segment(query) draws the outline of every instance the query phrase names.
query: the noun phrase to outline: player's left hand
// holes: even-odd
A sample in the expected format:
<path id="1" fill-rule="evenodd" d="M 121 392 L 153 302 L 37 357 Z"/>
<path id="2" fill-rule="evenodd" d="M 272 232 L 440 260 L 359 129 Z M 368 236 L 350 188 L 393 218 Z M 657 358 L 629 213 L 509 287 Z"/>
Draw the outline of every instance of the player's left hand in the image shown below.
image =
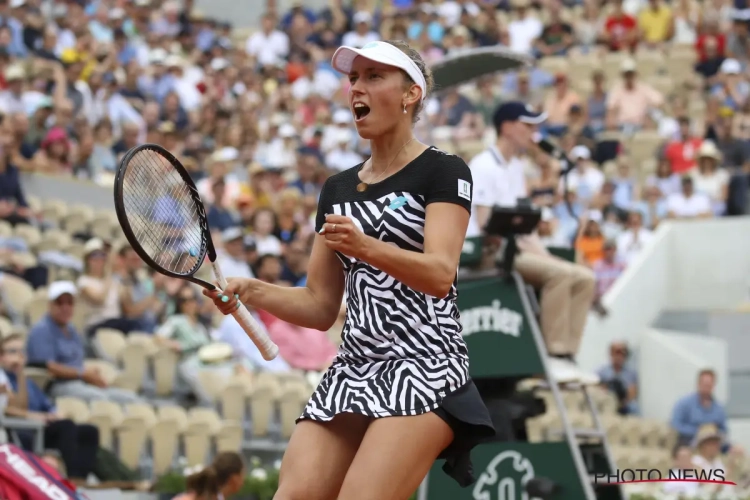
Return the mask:
<path id="1" fill-rule="evenodd" d="M 326 246 L 331 249 L 342 253 L 350 257 L 358 258 L 362 255 L 366 245 L 366 240 L 367 236 L 355 225 L 351 218 L 339 215 L 331 214 L 326 216 L 326 222 L 323 226 L 321 234 L 325 237 Z"/>

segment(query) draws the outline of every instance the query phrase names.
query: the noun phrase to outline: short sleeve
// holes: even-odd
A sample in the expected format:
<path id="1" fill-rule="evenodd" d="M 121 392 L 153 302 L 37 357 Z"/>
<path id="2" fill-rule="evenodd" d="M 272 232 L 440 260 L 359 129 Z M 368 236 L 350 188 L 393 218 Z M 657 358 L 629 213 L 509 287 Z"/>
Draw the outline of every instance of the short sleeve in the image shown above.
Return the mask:
<path id="1" fill-rule="evenodd" d="M 472 160 L 469 166 L 474 183 L 472 195 L 472 203 L 477 206 L 490 207 L 494 205 L 498 194 L 492 189 L 495 184 L 491 170 L 484 159 L 484 155 L 481 154 Z"/>
<path id="2" fill-rule="evenodd" d="M 315 231 L 319 233 L 325 222 L 326 215 L 332 211 L 330 197 L 331 195 L 330 178 L 324 183 L 319 197 L 317 210 L 315 220 Z"/>
<path id="3" fill-rule="evenodd" d="M 37 324 L 30 332 L 26 347 L 28 363 L 34 366 L 44 366 L 49 362 L 55 362 L 57 358 L 55 347 L 55 343 L 51 336 L 50 332 L 48 332 L 43 324 Z"/>
<path id="4" fill-rule="evenodd" d="M 471 210 L 473 187 L 472 172 L 464 161 L 458 156 L 445 154 L 439 158 L 430 175 L 431 181 L 424 200 L 426 205 L 437 202 L 445 202 L 460 205 L 470 212 Z"/>

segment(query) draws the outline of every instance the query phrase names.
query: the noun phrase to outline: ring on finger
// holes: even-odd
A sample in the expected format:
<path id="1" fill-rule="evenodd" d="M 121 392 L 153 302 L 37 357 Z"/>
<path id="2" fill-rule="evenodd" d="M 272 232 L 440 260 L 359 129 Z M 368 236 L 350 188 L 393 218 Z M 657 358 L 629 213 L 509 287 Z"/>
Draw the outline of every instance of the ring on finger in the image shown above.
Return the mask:
<path id="1" fill-rule="evenodd" d="M 337 224 L 333 224 L 332 227 L 332 232 L 334 233 L 336 232 L 336 228 Z"/>

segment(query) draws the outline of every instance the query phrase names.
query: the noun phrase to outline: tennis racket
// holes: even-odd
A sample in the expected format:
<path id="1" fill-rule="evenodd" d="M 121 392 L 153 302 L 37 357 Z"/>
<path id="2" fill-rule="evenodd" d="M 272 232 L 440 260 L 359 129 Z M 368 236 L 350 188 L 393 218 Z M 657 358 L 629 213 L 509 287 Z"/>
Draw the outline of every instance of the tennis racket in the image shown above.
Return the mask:
<path id="1" fill-rule="evenodd" d="M 154 270 L 166 276 L 188 280 L 210 290 L 216 290 L 217 286 L 195 277 L 207 255 L 211 263 L 214 275 L 221 289 L 227 288 L 227 282 L 216 262 L 217 255 L 210 233 L 205 209 L 195 184 L 184 167 L 175 156 L 161 146 L 153 144 L 144 144 L 128 150 L 119 165 L 114 183 L 114 201 L 118 220 L 128 241 L 141 258 Z M 261 328 L 245 307 L 241 305 L 232 314 L 262 354 L 265 360 L 272 360 L 278 355 L 278 348 Z"/>

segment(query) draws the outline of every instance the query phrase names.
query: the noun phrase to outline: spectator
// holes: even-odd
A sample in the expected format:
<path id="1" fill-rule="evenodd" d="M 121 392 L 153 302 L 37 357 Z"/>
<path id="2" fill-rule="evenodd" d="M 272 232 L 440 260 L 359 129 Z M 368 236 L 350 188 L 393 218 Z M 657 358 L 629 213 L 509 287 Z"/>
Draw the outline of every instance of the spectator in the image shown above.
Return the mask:
<path id="1" fill-rule="evenodd" d="M 121 299 L 121 304 L 125 317 L 144 332 L 153 333 L 158 322 L 157 318 L 163 310 L 164 305 L 156 294 L 156 282 L 143 273 L 145 265 L 140 257 L 129 245 L 123 245 L 118 252 L 120 260 L 118 267 L 119 275 L 115 277 L 122 284 Z M 158 274 L 158 280 L 163 280 Z"/>
<path id="2" fill-rule="evenodd" d="M 587 213 L 581 220 L 579 227 L 579 233 L 576 239 L 575 247 L 585 264 L 591 266 L 597 261 L 603 258 L 604 237 L 600 225 L 602 218 L 601 212 L 594 210 Z"/>
<path id="3" fill-rule="evenodd" d="M 368 43 L 380 40 L 380 35 L 376 32 L 371 30 L 372 16 L 368 11 L 358 11 L 353 17 L 354 30 L 345 34 L 342 39 L 342 45 L 344 45 L 361 48 L 368 44 Z"/>
<path id="4" fill-rule="evenodd" d="M 274 255 L 278 256 L 282 254 L 282 247 L 281 242 L 278 237 L 274 234 L 278 226 L 278 221 L 276 213 L 272 209 L 266 208 L 257 210 L 253 216 L 252 225 L 253 231 L 251 235 L 259 255 Z"/>
<path id="5" fill-rule="evenodd" d="M 627 224 L 627 229 L 620 234 L 617 240 L 618 257 L 625 263 L 630 264 L 633 260 L 654 237 L 651 231 L 643 227 L 643 216 L 641 212 L 633 210 L 628 213 Z"/>
<path id="6" fill-rule="evenodd" d="M 700 137 L 696 136 L 691 129 L 691 124 L 690 119 L 686 116 L 678 117 L 679 131 L 679 139 L 668 143 L 665 150 L 664 155 L 671 167 L 671 171 L 675 174 L 682 175 L 690 171 L 695 167 L 697 153 L 703 141 Z"/>
<path id="7" fill-rule="evenodd" d="M 86 400 L 110 400 L 125 404 L 140 400 L 132 391 L 109 387 L 98 369 L 84 366 L 85 349 L 83 341 L 71 322 L 74 312 L 77 289 L 72 282 L 58 281 L 51 284 L 48 289 L 49 309 L 47 314 L 31 328 L 27 342 L 28 365 L 46 368 L 54 379 L 51 391 L 53 397 L 71 396 Z"/>
<path id="8" fill-rule="evenodd" d="M 535 52 L 538 57 L 551 56 L 564 56 L 573 44 L 574 40 L 573 29 L 570 25 L 562 20 L 560 11 L 562 6 L 559 0 L 551 0 L 547 5 L 549 20 L 534 44 Z"/>
<path id="9" fill-rule="evenodd" d="M 363 162 L 364 158 L 352 149 L 352 144 L 353 134 L 349 128 L 336 129 L 335 146 L 326 156 L 325 161 L 326 166 L 336 171 L 342 171 L 352 167 Z"/>
<path id="10" fill-rule="evenodd" d="M 209 226 L 214 230 L 223 231 L 227 229 L 238 225 L 238 219 L 235 213 L 226 206 L 227 201 L 226 192 L 226 186 L 224 178 L 219 178 L 214 180 L 211 187 L 213 203 L 210 203 L 207 210 L 207 218 Z"/>
<path id="11" fill-rule="evenodd" d="M 742 65 L 737 59 L 727 59 L 722 62 L 719 71 L 719 76 L 716 82 L 711 88 L 711 92 L 712 98 L 718 101 L 722 107 L 726 107 L 734 111 L 740 110 L 750 95 L 750 84 L 746 80 L 742 78 Z"/>
<path id="12" fill-rule="evenodd" d="M 637 81 L 637 65 L 633 59 L 625 59 L 622 63 L 620 68 L 622 77 L 622 82 L 614 86 L 607 96 L 607 120 L 610 128 L 620 127 L 631 131 L 641 129 L 645 124 L 648 112 L 652 109 L 662 106 L 664 99 L 660 93 L 647 84 Z M 659 0 L 649 0 L 653 2 Z"/>
<path id="13" fill-rule="evenodd" d="M 611 51 L 630 50 L 634 50 L 638 40 L 638 27 L 636 19 L 626 13 L 623 9 L 623 0 L 615 0 L 612 4 L 612 9 L 604 24 L 604 30 L 601 37 Z"/>
<path id="14" fill-rule="evenodd" d="M 668 217 L 682 219 L 705 218 L 712 216 L 712 209 L 710 200 L 706 194 L 695 192 L 693 179 L 687 175 L 681 179 L 681 191 L 670 195 L 667 200 Z"/>
<path id="15" fill-rule="evenodd" d="M 697 392 L 687 395 L 678 400 L 673 409 L 671 421 L 671 426 L 678 434 L 679 443 L 690 446 L 694 444 L 700 428 L 705 424 L 713 424 L 725 436 L 727 432 L 727 418 L 724 405 L 716 401 L 713 392 L 715 387 L 716 377 L 715 372 L 710 369 L 704 369 L 699 372 L 697 379 Z"/>
<path id="16" fill-rule="evenodd" d="M 104 247 L 104 243 L 98 237 L 88 241 L 84 247 L 84 273 L 78 278 L 77 285 L 80 295 L 80 301 L 85 306 L 88 313 L 86 328 L 87 337 L 91 337 L 98 328 L 112 328 L 127 333 L 138 328 L 137 323 L 122 316 L 120 280 L 114 275 L 112 267 L 116 257 L 112 254 L 108 254 Z"/>
<path id="17" fill-rule="evenodd" d="M 730 176 L 727 170 L 719 167 L 722 157 L 720 152 L 712 141 L 703 141 L 698 151 L 698 169 L 692 174 L 694 186 L 696 191 L 705 195 L 709 198 L 713 214 L 719 216 L 725 213 L 728 196 L 728 192 Z"/>
<path id="18" fill-rule="evenodd" d="M 576 92 L 570 89 L 567 76 L 563 73 L 558 73 L 555 77 L 554 88 L 554 92 L 550 93 L 545 101 L 544 110 L 547 114 L 548 118 L 545 129 L 550 135 L 561 136 L 567 129 L 568 119 L 571 111 L 574 106 L 580 106 L 581 102 L 580 98 Z"/>
<path id="19" fill-rule="evenodd" d="M 679 477 L 678 475 L 683 473 L 682 471 L 694 468 L 692 453 L 692 449 L 688 446 L 682 445 L 677 445 L 673 452 L 673 465 L 669 473 L 675 477 Z M 664 483 L 662 490 L 666 494 L 683 496 L 687 498 L 693 498 L 698 496 L 701 485 L 697 482 L 689 482 L 676 481 Z"/>
<path id="20" fill-rule="evenodd" d="M 212 399 L 201 384 L 199 376 L 201 371 L 210 370 L 223 375 L 228 379 L 235 373 L 243 370 L 242 365 L 228 359 L 208 364 L 203 363 L 199 352 L 202 348 L 212 343 L 206 327 L 200 321 L 199 315 L 198 294 L 193 286 L 182 287 L 177 296 L 174 314 L 156 331 L 156 341 L 177 353 L 180 357 L 178 372 L 183 380 L 198 397 L 200 402 L 210 402 Z"/>
<path id="21" fill-rule="evenodd" d="M 674 16 L 670 7 L 666 5 L 660 0 L 648 0 L 648 5 L 639 12 L 638 19 L 638 25 L 641 32 L 643 40 L 649 48 L 656 48 L 661 47 L 664 43 L 673 38 L 675 31 L 675 23 Z"/>
<path id="22" fill-rule="evenodd" d="M 242 487 L 245 480 L 245 467 L 241 456 L 234 452 L 222 452 L 217 455 L 209 466 L 198 472 L 187 477 L 186 482 L 187 492 L 174 498 L 174 500 L 200 500 L 206 498 L 229 498 L 238 493 Z"/>
<path id="23" fill-rule="evenodd" d="M 25 197 L 21 183 L 20 173 L 18 168 L 14 165 L 10 163 L 8 155 L 0 154 L 0 220 L 4 220 L 14 225 L 20 223 L 28 223 L 32 214 Z"/>
<path id="24" fill-rule="evenodd" d="M 521 53 L 531 53 L 535 40 L 542 34 L 544 27 L 540 21 L 529 12 L 530 3 L 529 0 L 514 0 L 512 4 L 516 11 L 516 17 L 508 24 L 508 30 L 511 50 Z"/>
<path id="25" fill-rule="evenodd" d="M 587 206 L 594 196 L 599 193 L 605 181 L 605 177 L 603 173 L 591 160 L 591 152 L 586 146 L 578 145 L 571 150 L 569 157 L 575 164 L 575 168 L 568 174 L 567 179 L 568 186 L 576 191 L 577 200 Z M 560 185 L 560 190 L 562 191 L 564 182 L 561 178 Z"/>
<path id="26" fill-rule="evenodd" d="M 61 453 L 69 479 L 84 481 L 93 470 L 99 445 L 99 432 L 96 427 L 86 424 L 78 424 L 68 419 L 61 419 L 52 403 L 34 381 L 24 375 L 25 360 L 23 338 L 17 334 L 13 334 L 0 340 L 0 363 L 14 394 L 13 402 L 5 411 L 6 415 L 44 422 L 44 440 L 46 448 L 57 450 Z M 27 450 L 31 452 L 33 436 L 31 431 L 14 431 Z"/>
<path id="27" fill-rule="evenodd" d="M 242 229 L 238 227 L 233 227 L 225 230 L 221 233 L 222 247 L 219 252 L 218 263 L 222 272 L 226 276 L 230 276 L 248 278 L 253 278 L 254 275 L 246 259 L 245 246 L 245 242 Z M 257 241 L 252 243 L 257 245 Z"/>
<path id="28" fill-rule="evenodd" d="M 596 288 L 595 299 L 601 299 L 619 277 L 625 269 L 626 265 L 621 259 L 617 257 L 617 245 L 614 241 L 608 240 L 603 244 L 603 257 L 592 265 L 596 280 Z"/>
<path id="29" fill-rule="evenodd" d="M 598 374 L 603 386 L 615 394 L 618 400 L 618 412 L 623 415 L 638 415 L 638 409 L 637 399 L 638 395 L 638 378 L 637 373 L 628 363 L 630 354 L 627 345 L 623 342 L 613 342 L 610 346 L 610 362 L 606 365 L 599 369 Z"/>

